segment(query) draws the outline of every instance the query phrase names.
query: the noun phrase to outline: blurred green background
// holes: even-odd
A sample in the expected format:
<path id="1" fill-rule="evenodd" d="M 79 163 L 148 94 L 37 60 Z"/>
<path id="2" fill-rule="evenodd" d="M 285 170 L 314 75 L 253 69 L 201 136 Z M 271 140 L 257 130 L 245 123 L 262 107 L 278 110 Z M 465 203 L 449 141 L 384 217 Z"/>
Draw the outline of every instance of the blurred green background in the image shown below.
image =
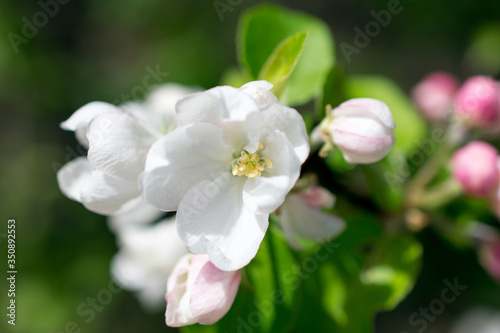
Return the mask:
<path id="1" fill-rule="evenodd" d="M 73 321 L 85 332 L 167 332 L 162 313 L 152 314 L 144 313 L 135 298 L 127 292 L 115 293 L 111 302 L 95 313 L 95 319 L 87 324 L 75 309 L 89 297 L 94 297 L 110 283 L 109 262 L 116 250 L 113 234 L 108 231 L 104 218 L 88 211 L 81 205 L 66 198 L 59 191 L 56 180 L 57 169 L 80 153 L 73 133 L 63 131 L 57 126 L 83 104 L 97 100 L 115 103 L 142 97 L 152 86 L 142 84 L 149 68 L 162 71 L 160 82 L 175 82 L 209 88 L 218 84 L 225 69 L 236 65 L 235 38 L 238 17 L 243 10 L 261 2 L 250 0 L 243 0 L 220 18 L 211 1 L 129 0 L 116 1 L 72 0 L 65 4 L 32 37 L 13 47 L 8 36 L 12 33 L 22 36 L 23 16 L 30 21 L 41 8 L 37 1 L 2 0 L 0 5 L 0 107 L 2 118 L 0 125 L 0 208 L 1 213 L 0 242 L 1 253 L 7 254 L 5 236 L 9 217 L 17 220 L 17 326 L 7 327 L 4 309 L 1 313 L 0 332 L 55 333 L 65 332 L 67 323 Z M 447 70 L 463 78 L 473 74 L 499 75 L 500 43 L 497 37 L 500 24 L 500 2 L 488 0 L 468 1 L 441 1 L 405 0 L 401 2 L 404 9 L 358 54 L 354 54 L 348 63 L 337 46 L 342 42 L 353 44 L 354 26 L 362 27 L 373 19 L 369 11 L 386 9 L 388 0 L 310 1 L 273 1 L 294 9 L 301 10 L 321 18 L 330 26 L 336 41 L 338 62 L 347 73 L 380 74 L 395 80 L 407 91 L 429 71 Z M 477 263 L 476 254 L 470 250 L 457 250 L 431 231 L 424 231 L 419 236 L 424 245 L 424 266 L 414 291 L 393 311 L 376 317 L 377 332 L 389 333 L 416 330 L 408 325 L 408 316 L 440 295 L 444 280 L 458 277 L 469 289 L 427 328 L 427 332 L 447 332 L 454 319 L 473 306 L 489 306 L 500 310 L 500 288 Z M 0 308 L 5 309 L 7 302 L 5 278 L 0 281 Z M 0 253 L 2 272 L 6 271 L 6 256 Z"/>

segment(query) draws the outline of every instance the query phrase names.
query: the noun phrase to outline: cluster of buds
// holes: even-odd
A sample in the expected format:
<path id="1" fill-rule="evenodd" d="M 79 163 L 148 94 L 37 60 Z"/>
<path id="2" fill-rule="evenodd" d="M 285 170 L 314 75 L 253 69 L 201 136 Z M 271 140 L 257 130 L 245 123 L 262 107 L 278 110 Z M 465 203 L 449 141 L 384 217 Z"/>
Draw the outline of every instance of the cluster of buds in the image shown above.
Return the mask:
<path id="1" fill-rule="evenodd" d="M 486 76 L 473 76 L 469 78 L 459 87 L 458 80 L 451 74 L 444 72 L 435 72 L 428 75 L 417 84 L 412 91 L 413 101 L 424 117 L 431 121 L 437 121 L 444 120 L 451 112 L 467 127 L 492 131 L 498 128 L 500 120 L 500 84 L 491 78 Z"/>

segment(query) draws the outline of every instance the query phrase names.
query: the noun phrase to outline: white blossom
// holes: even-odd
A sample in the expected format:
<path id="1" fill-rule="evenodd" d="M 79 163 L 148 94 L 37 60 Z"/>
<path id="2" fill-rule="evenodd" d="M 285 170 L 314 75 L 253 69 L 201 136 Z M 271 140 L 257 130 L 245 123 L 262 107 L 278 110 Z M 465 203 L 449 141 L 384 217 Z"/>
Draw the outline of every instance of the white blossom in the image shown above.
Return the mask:
<path id="1" fill-rule="evenodd" d="M 242 90 L 226 86 L 213 88 L 205 92 L 193 94 L 181 100 L 177 105 L 177 116 L 181 126 L 155 143 L 148 154 L 145 171 L 141 177 L 142 193 L 147 202 L 164 211 L 177 211 L 177 225 L 179 234 L 185 245 L 192 253 L 207 254 L 214 265 L 223 270 L 232 271 L 245 266 L 255 255 L 267 229 L 269 214 L 279 207 L 299 177 L 301 165 L 308 156 L 309 148 L 304 122 L 296 110 L 282 105 L 268 96 L 263 98 L 272 86 L 265 81 L 246 84 Z"/>
<path id="2" fill-rule="evenodd" d="M 177 126 L 174 106 L 179 99 L 192 92 L 192 89 L 173 84 L 168 84 L 158 88 L 151 93 L 145 103 L 135 102 L 117 106 L 102 102 L 92 102 L 79 109 L 67 120 L 60 125 L 64 129 L 74 131 L 80 144 L 88 149 L 88 157 L 79 157 L 65 165 L 58 173 L 58 183 L 63 193 L 71 199 L 81 202 L 91 211 L 106 215 L 117 215 L 111 219 L 111 226 L 126 223 L 148 222 L 159 217 L 162 213 L 141 200 L 137 180 L 143 170 L 147 153 L 152 144 L 164 134 Z M 133 215 L 127 216 L 131 211 Z"/>

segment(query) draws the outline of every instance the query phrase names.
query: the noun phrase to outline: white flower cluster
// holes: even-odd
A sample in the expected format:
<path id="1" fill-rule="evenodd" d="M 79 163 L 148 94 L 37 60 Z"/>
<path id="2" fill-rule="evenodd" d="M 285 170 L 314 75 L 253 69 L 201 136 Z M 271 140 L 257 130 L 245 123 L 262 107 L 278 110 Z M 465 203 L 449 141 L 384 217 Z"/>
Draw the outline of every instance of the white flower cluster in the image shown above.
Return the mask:
<path id="1" fill-rule="evenodd" d="M 326 240 L 340 233 L 346 224 L 338 217 L 322 213 L 323 208 L 332 208 L 335 198 L 330 192 L 318 186 L 296 187 L 290 195 L 299 178 L 302 165 L 310 153 L 309 141 L 303 119 L 295 109 L 282 105 L 270 90 L 273 86 L 267 81 L 255 81 L 238 88 L 221 86 L 202 92 L 171 84 L 155 90 L 145 102 L 115 106 L 100 102 L 89 103 L 75 112 L 61 127 L 75 132 L 80 144 L 88 149 L 88 157 L 79 157 L 62 168 L 57 175 L 62 192 L 70 198 L 80 202 L 91 211 L 109 216 L 110 228 L 116 232 L 121 249 L 112 262 L 112 274 L 122 287 L 135 291 L 146 307 L 162 305 L 167 280 L 167 325 L 182 326 L 197 322 L 207 324 L 216 322 L 228 311 L 236 295 L 241 277 L 239 271 L 255 257 L 269 224 L 269 215 L 280 208 L 280 221 L 286 238 L 296 250 L 301 247 L 297 237 Z M 349 151 L 348 160 L 367 162 L 383 157 L 392 145 L 392 117 L 384 105 L 371 102 L 368 106 L 377 106 L 375 111 L 362 111 L 367 103 L 355 103 L 346 111 L 338 111 L 339 120 L 332 124 L 333 141 L 345 152 Z M 176 212 L 175 217 L 152 223 L 161 218 L 164 212 Z"/>

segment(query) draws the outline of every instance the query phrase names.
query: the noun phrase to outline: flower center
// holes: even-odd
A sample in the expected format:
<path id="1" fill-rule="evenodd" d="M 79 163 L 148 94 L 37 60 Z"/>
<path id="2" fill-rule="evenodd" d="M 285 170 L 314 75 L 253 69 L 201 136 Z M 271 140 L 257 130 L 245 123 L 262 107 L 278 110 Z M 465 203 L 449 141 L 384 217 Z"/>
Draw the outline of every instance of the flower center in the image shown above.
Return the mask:
<path id="1" fill-rule="evenodd" d="M 263 144 L 259 142 L 259 147 L 255 153 L 249 153 L 245 150 L 241 151 L 240 157 L 234 159 L 232 163 L 232 174 L 235 176 L 246 176 L 250 178 L 258 178 L 265 169 L 266 168 L 272 168 L 272 163 L 269 159 L 265 158 L 259 156 L 259 152 L 264 149 Z"/>

